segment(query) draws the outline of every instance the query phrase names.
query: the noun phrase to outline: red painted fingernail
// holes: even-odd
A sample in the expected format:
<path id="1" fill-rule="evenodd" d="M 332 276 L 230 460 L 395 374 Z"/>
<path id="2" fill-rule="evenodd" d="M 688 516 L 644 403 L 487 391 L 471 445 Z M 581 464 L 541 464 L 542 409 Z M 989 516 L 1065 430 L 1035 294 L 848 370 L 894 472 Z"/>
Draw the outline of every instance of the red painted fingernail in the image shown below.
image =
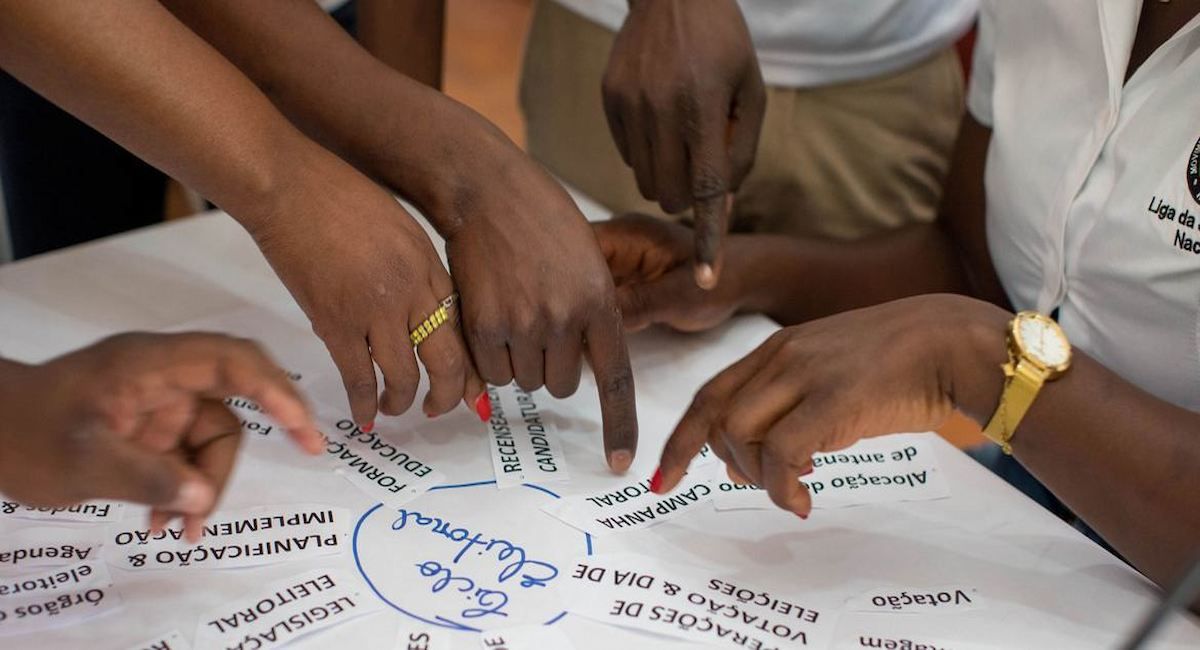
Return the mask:
<path id="1" fill-rule="evenodd" d="M 662 483 L 662 479 L 661 468 L 656 468 L 656 469 L 650 481 L 649 486 L 650 491 L 661 495 Z"/>
<path id="2" fill-rule="evenodd" d="M 486 422 L 490 420 L 492 413 L 492 409 L 488 392 L 486 390 L 478 396 L 474 404 L 476 412 L 482 422 Z"/>
<path id="3" fill-rule="evenodd" d="M 809 515 L 806 513 L 795 513 L 797 516 L 803 520 L 807 520 L 807 519 Z"/>
<path id="4" fill-rule="evenodd" d="M 371 421 L 366 424 L 359 426 L 363 433 L 371 433 L 375 426 L 375 421 Z"/>

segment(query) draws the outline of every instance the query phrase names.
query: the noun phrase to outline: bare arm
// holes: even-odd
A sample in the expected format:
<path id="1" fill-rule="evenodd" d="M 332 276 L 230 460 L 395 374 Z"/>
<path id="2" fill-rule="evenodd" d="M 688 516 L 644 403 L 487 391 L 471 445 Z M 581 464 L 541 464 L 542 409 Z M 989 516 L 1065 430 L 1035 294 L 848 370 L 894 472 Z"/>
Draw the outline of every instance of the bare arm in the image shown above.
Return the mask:
<path id="1" fill-rule="evenodd" d="M 150 0 L 130 0 L 121 2 L 6 2 L 0 28 L 0 64 L 38 91 L 168 173 L 189 183 L 230 212 L 249 230 L 273 268 L 311 320 L 341 372 L 357 423 L 369 429 L 378 409 L 397 415 L 412 404 L 419 377 L 407 335 L 454 286 L 420 226 L 386 193 L 356 170 L 297 131 L 243 74 L 160 5 Z M 472 399 L 483 391 L 457 333 L 447 331 L 420 348 L 431 382 L 424 408 L 431 416 L 446 412 L 463 399 Z M 384 374 L 385 390 L 379 396 L 373 360 Z"/>
<path id="2" fill-rule="evenodd" d="M 986 243 L 983 173 L 991 131 L 967 115 L 960 131 L 937 223 L 913 225 L 852 243 L 768 235 L 731 235 L 726 242 L 726 267 L 716 287 L 709 292 L 690 286 L 685 267 L 691 256 L 690 235 L 686 229 L 656 220 L 627 217 L 596 225 L 596 231 L 617 282 L 626 323 L 635 328 L 659 321 L 686 330 L 707 328 L 736 312 L 766 313 L 784 326 L 913 295 L 942 292 L 967 294 L 1007 308 L 1008 302 L 992 264 Z"/>
<path id="3" fill-rule="evenodd" d="M 579 384 L 583 356 L 590 359 L 600 401 L 609 466 L 624 472 L 634 456 L 637 434 L 633 384 L 612 284 L 587 223 L 564 190 L 490 123 L 464 106 L 396 72 L 367 53 L 308 0 L 207 0 L 203 2 L 168 1 L 167 6 L 248 74 L 297 125 L 368 174 L 414 202 L 447 240 L 447 253 L 462 306 L 463 333 L 483 380 L 501 386 L 514 380 L 527 391 L 544 386 L 558 398 L 574 393 Z"/>
<path id="4" fill-rule="evenodd" d="M 133 0 L 117 3 L 53 3 L 5 2 L 4 20 L 0 22 L 0 65 L 31 87 L 171 175 L 183 179 L 249 225 L 267 213 L 284 179 L 284 160 L 293 155 L 312 155 L 303 138 L 233 66 L 152 0 Z"/>
<path id="5" fill-rule="evenodd" d="M 398 71 L 435 89 L 442 88 L 443 70 L 443 50 L 445 23 L 445 0 L 358 0 L 358 39 L 371 54 Z"/>
<path id="6" fill-rule="evenodd" d="M 1160 585 L 1169 586 L 1200 556 L 1200 447 L 1197 443 L 1200 414 L 1177 407 L 1140 389 L 1083 353 L 1076 352 L 1070 370 L 1059 380 L 1046 384 L 1012 439 L 1014 456 L 1068 506 L 1135 566 Z M 1004 330 L 1010 314 L 997 308 L 955 308 L 968 316 L 948 358 L 952 384 L 947 390 L 957 406 L 982 426 L 996 409 L 1004 375 L 997 368 L 1005 359 Z M 1192 609 L 1200 613 L 1200 601 Z"/>
<path id="7" fill-rule="evenodd" d="M 750 355 L 713 379 L 699 394 L 663 452 L 663 489 L 672 487 L 699 446 L 707 440 L 714 449 L 734 449 L 730 462 L 742 475 L 768 489 L 779 506 L 806 514 L 810 503 L 794 477 L 814 451 L 843 448 L 861 437 L 899 431 L 936 430 L 955 407 L 982 425 L 996 409 L 1004 376 L 998 368 L 1006 359 L 1004 334 L 1011 311 L 991 262 L 985 237 L 983 171 L 990 132 L 968 116 L 963 124 L 939 222 L 854 243 L 799 241 L 770 236 L 734 236 L 728 244 L 729 263 L 720 285 L 737 282 L 728 293 L 686 294 L 691 275 L 685 267 L 663 272 L 663 268 L 686 261 L 689 243 L 637 219 L 596 226 L 617 278 L 656 276 L 649 282 L 621 283 L 622 302 L 630 313 L 653 314 L 672 325 L 697 326 L 696 313 L 727 317 L 733 308 L 767 312 L 789 326 Z M 1169 585 L 1200 553 L 1200 445 L 1195 444 L 1200 416 L 1144 392 L 1084 354 L 1077 354 L 1071 371 L 1045 387 L 1012 440 L 1016 458 L 1138 568 L 1161 585 Z M 751 444 L 775 454 L 771 462 L 744 452 Z M 724 310 L 713 310 L 712 301 L 731 300 Z M 775 384 L 773 391 L 760 390 L 763 380 Z M 947 291 L 970 295 L 923 295 Z"/>
<path id="8" fill-rule="evenodd" d="M 168 8 L 248 75 L 299 128 L 358 168 L 416 203 L 443 235 L 450 236 L 466 217 L 459 207 L 464 186 L 473 183 L 472 172 L 461 165 L 468 152 L 482 155 L 488 149 L 515 148 L 499 131 L 477 114 L 433 89 L 403 75 L 372 56 L 312 2 L 304 0 L 208 0 L 204 2 L 164 0 Z M 395 4 L 378 5 L 379 12 L 401 11 Z"/>

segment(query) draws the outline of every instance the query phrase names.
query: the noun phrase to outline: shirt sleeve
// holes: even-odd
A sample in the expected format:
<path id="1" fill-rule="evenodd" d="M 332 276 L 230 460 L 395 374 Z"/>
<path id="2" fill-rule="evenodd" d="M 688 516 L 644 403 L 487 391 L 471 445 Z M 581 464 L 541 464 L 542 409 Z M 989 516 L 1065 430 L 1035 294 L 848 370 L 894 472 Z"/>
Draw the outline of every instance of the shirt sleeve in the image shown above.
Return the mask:
<path id="1" fill-rule="evenodd" d="M 990 6 L 984 1 L 979 15 L 978 30 L 973 55 L 971 75 L 967 96 L 967 108 L 971 115 L 981 124 L 989 127 L 993 126 L 994 49 L 994 24 Z"/>

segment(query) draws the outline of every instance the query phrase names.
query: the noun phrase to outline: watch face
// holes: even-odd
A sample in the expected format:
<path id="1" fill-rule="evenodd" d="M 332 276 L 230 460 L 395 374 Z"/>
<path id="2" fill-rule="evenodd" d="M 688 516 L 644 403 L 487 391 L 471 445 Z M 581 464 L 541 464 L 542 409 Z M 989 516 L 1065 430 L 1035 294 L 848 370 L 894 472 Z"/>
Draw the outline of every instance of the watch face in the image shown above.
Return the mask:
<path id="1" fill-rule="evenodd" d="M 1070 345 L 1058 325 L 1051 320 L 1039 315 L 1021 314 L 1016 327 L 1022 351 L 1047 368 L 1058 368 L 1068 363 L 1070 358 Z"/>

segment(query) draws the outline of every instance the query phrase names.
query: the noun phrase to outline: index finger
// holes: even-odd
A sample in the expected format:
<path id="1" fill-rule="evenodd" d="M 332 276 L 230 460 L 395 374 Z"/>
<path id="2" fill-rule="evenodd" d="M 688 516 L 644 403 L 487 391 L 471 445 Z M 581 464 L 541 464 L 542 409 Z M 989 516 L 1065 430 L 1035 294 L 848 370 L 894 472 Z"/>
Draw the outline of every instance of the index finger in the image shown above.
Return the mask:
<path id="1" fill-rule="evenodd" d="M 664 494 L 673 489 L 686 473 L 689 464 L 708 440 L 714 426 L 722 421 L 726 400 L 758 372 L 765 360 L 772 357 L 778 345 L 777 338 L 773 336 L 748 355 L 722 371 L 701 388 L 665 444 L 653 485 L 657 493 Z"/>
<path id="2" fill-rule="evenodd" d="M 172 355 L 171 362 L 165 365 L 165 383 L 183 392 L 211 399 L 224 399 L 235 395 L 245 397 L 259 404 L 265 413 L 277 421 L 302 448 L 311 453 L 320 452 L 322 439 L 317 432 L 307 405 L 285 371 L 280 367 L 253 341 L 220 335 L 191 335 L 198 344 L 179 346 Z M 196 372 L 200 368 L 206 368 L 207 372 Z"/>
<path id="3" fill-rule="evenodd" d="M 728 122 L 723 112 L 700 117 L 692 132 L 686 135 L 689 157 L 689 169 L 695 226 L 695 272 L 697 285 L 706 290 L 716 286 L 720 270 L 722 240 L 727 230 L 732 199 L 730 192 L 732 171 L 727 142 Z"/>
<path id="4" fill-rule="evenodd" d="M 255 344 L 249 344 L 230 349 L 224 360 L 222 371 L 218 373 L 217 397 L 223 398 L 232 395 L 240 395 L 248 398 L 260 405 L 265 413 L 280 424 L 297 444 L 308 453 L 319 453 L 323 446 L 322 439 L 315 426 L 309 408 L 296 387 L 283 369 Z"/>
<path id="5" fill-rule="evenodd" d="M 601 409 L 604 443 L 607 462 L 613 472 L 622 473 L 628 469 L 636 453 L 638 437 L 638 428 L 633 377 L 618 310 L 613 308 L 591 321 L 586 330 L 587 351 L 596 381 Z"/>

